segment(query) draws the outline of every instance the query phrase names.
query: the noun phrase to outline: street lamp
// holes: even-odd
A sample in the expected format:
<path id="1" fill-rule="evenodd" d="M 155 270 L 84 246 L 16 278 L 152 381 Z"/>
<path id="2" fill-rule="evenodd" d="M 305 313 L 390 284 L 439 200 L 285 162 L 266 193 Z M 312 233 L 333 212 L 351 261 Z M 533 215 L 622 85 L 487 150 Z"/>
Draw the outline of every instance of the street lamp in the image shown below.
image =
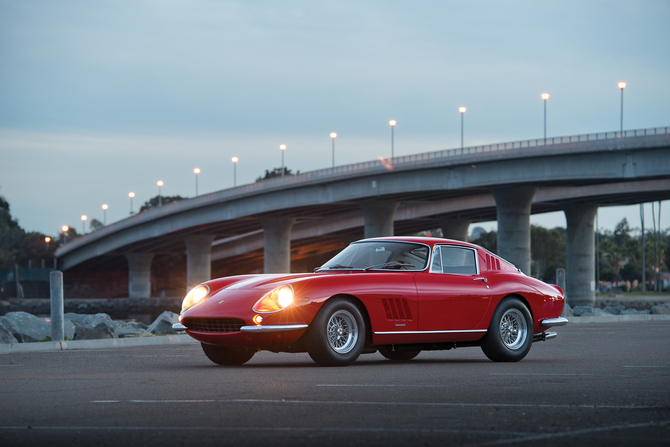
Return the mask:
<path id="1" fill-rule="evenodd" d="M 619 82 L 618 85 L 621 91 L 621 109 L 620 128 L 621 136 L 623 136 L 623 110 L 624 90 L 627 84 L 624 82 Z"/>
<path id="2" fill-rule="evenodd" d="M 234 187 L 236 187 L 236 165 L 239 160 L 238 157 L 232 157 L 232 161 L 234 168 Z"/>
<path id="3" fill-rule="evenodd" d="M 198 174 L 202 171 L 198 168 L 195 168 L 193 172 L 194 172 L 195 176 L 195 192 L 196 198 L 198 195 Z"/>
<path id="4" fill-rule="evenodd" d="M 83 215 L 81 216 L 82 224 L 82 234 L 85 234 L 85 221 L 89 218 L 85 215 Z"/>
<path id="5" fill-rule="evenodd" d="M 103 222 L 105 226 L 106 224 L 106 210 L 108 209 L 108 205 L 107 204 L 103 204 L 102 206 L 103 212 Z"/>
<path id="6" fill-rule="evenodd" d="M 546 145 L 547 133 L 547 99 L 551 96 L 547 93 L 543 93 L 541 96 L 544 102 L 544 141 Z"/>
<path id="7" fill-rule="evenodd" d="M 133 197 L 135 197 L 135 193 L 130 191 L 128 195 L 130 199 L 130 215 L 134 214 L 133 209 Z"/>
<path id="8" fill-rule="evenodd" d="M 62 230 L 64 243 L 68 242 L 67 241 L 67 235 L 69 231 L 69 226 L 65 225 L 60 229 Z"/>
<path id="9" fill-rule="evenodd" d="M 397 123 L 396 120 L 390 120 L 389 123 L 392 129 L 392 160 L 394 157 L 394 128 Z"/>
<path id="10" fill-rule="evenodd" d="M 464 143 L 464 114 L 466 110 L 466 108 L 464 107 L 459 107 L 459 111 L 461 114 L 461 148 L 463 151 Z"/>
<path id="11" fill-rule="evenodd" d="M 281 174 L 283 178 L 285 174 L 284 163 L 284 152 L 286 148 L 286 145 L 281 143 L 280 148 L 282 155 L 282 167 Z"/>
<path id="12" fill-rule="evenodd" d="M 337 137 L 337 133 L 331 131 L 330 136 L 332 140 L 332 166 L 334 169 L 335 165 L 335 138 Z"/>
<path id="13" fill-rule="evenodd" d="M 164 182 L 159 180 L 157 183 L 158 189 L 159 207 L 163 206 L 162 205 L 162 201 L 161 188 L 164 184 Z"/>
<path id="14" fill-rule="evenodd" d="M 46 244 L 46 249 L 48 252 L 49 247 L 49 243 L 51 240 L 51 238 L 47 236 L 47 237 L 44 238 L 44 240 Z"/>

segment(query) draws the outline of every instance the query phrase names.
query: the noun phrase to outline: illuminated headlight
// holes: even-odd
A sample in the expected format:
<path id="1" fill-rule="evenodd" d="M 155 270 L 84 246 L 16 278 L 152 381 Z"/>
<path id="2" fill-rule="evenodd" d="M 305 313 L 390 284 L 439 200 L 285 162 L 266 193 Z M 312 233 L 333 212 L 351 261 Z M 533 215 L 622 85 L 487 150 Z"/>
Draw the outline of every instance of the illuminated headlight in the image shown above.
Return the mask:
<path id="1" fill-rule="evenodd" d="M 293 302 L 294 294 L 293 288 L 289 285 L 284 285 L 275 289 L 268 293 L 255 303 L 253 310 L 260 313 L 265 312 L 275 312 L 286 308 Z"/>
<path id="2" fill-rule="evenodd" d="M 183 301 L 181 310 L 182 312 L 195 305 L 201 302 L 206 298 L 209 293 L 210 289 L 207 285 L 202 284 L 192 289 L 189 293 L 188 293 Z"/>

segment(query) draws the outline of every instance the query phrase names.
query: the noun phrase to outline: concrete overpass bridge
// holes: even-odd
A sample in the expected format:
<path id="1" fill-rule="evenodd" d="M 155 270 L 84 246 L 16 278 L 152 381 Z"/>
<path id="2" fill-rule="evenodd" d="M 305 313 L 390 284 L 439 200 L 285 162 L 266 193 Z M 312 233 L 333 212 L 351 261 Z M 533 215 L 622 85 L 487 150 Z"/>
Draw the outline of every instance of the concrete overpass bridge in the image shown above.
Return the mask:
<path id="1" fill-rule="evenodd" d="M 526 273 L 530 273 L 530 213 L 564 210 L 567 222 L 567 294 L 572 305 L 594 302 L 594 217 L 599 206 L 630 204 L 670 198 L 670 131 L 662 128 L 539 139 L 439 151 L 343 166 L 263 181 L 217 192 L 170 204 L 135 215 L 83 236 L 61 247 L 56 253 L 61 268 L 105 269 L 126 262 L 129 269 L 129 296 L 134 297 L 150 296 L 150 264 L 157 253 L 178 252 L 187 254 L 187 286 L 191 287 L 210 278 L 212 261 L 221 263 L 234 257 L 239 262 L 263 255 L 265 273 L 289 271 L 292 259 L 335 250 L 357 238 L 402 234 L 440 227 L 447 238 L 466 239 L 468 224 L 478 221 L 498 220 L 498 253 Z"/>

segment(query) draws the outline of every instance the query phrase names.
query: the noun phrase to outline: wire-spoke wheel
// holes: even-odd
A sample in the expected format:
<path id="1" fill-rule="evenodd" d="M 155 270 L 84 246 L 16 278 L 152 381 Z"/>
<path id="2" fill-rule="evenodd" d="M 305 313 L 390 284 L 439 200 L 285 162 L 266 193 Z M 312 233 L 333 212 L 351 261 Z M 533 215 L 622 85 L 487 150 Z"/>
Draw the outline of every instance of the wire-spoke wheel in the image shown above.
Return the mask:
<path id="1" fill-rule="evenodd" d="M 522 360 L 528 353 L 532 344 L 532 321 L 531 315 L 526 305 L 516 298 L 507 298 L 500 302 L 493 315 L 486 335 L 482 343 L 482 350 L 489 359 L 500 362 L 510 362 Z"/>
<path id="2" fill-rule="evenodd" d="M 365 341 L 365 321 L 358 307 L 348 300 L 341 298 L 333 298 L 325 303 L 310 325 L 305 337 L 305 341 L 308 353 L 315 362 L 322 366 L 344 366 L 354 362 L 362 351 Z"/>

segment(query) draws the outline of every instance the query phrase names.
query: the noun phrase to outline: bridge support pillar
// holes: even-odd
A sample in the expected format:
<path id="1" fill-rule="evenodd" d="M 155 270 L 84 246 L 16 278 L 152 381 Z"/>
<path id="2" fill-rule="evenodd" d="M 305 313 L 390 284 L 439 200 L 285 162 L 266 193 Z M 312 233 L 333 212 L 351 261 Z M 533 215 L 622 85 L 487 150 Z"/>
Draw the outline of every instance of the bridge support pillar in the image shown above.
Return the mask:
<path id="1" fill-rule="evenodd" d="M 151 264 L 155 254 L 153 253 L 126 253 L 125 256 L 127 260 L 129 271 L 129 298 L 149 298 L 151 295 Z"/>
<path id="2" fill-rule="evenodd" d="M 537 189 L 536 187 L 520 186 L 511 187 L 491 188 L 496 203 L 498 228 L 497 237 L 497 254 L 512 263 L 524 273 L 530 275 L 531 260 L 530 253 L 530 214 L 532 201 Z"/>
<path id="3" fill-rule="evenodd" d="M 360 204 L 364 218 L 364 238 L 394 236 L 394 216 L 400 202 L 390 201 L 383 201 L 374 201 L 364 202 Z"/>
<path id="4" fill-rule="evenodd" d="M 186 236 L 184 239 L 186 245 L 187 259 L 187 292 L 201 283 L 211 279 L 211 246 L 215 236 L 211 234 L 198 234 Z"/>
<path id="5" fill-rule="evenodd" d="M 264 231 L 264 273 L 290 273 L 291 269 L 290 237 L 292 228 L 296 218 L 293 216 L 278 216 L 276 217 L 264 217 L 259 219 Z"/>
<path id="6" fill-rule="evenodd" d="M 594 220 L 599 206 L 591 204 L 572 204 L 564 207 L 567 224 L 567 244 L 566 295 L 568 304 L 572 307 L 578 305 L 591 306 L 595 305 L 595 247 Z"/>
<path id="7" fill-rule="evenodd" d="M 467 242 L 468 238 L 468 230 L 472 220 L 458 217 L 453 215 L 444 214 L 436 216 L 436 219 L 442 230 L 443 236 L 444 238 L 458 240 Z"/>

